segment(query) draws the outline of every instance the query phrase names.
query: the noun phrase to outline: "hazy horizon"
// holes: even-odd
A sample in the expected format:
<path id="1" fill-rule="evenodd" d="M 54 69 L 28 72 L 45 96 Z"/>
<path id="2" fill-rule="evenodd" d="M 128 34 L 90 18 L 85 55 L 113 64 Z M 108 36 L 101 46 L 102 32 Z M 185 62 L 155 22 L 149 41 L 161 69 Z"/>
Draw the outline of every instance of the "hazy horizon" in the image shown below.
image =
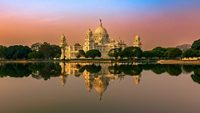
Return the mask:
<path id="1" fill-rule="evenodd" d="M 150 49 L 157 46 L 172 47 L 182 44 L 190 44 L 196 39 L 200 38 L 200 21 L 199 23 L 200 18 L 199 9 L 200 1 L 192 0 L 179 0 L 175 1 L 169 0 L 125 0 L 121 1 L 111 0 L 103 0 L 99 1 L 95 0 L 64 0 L 60 1 L 52 0 L 51 1 L 45 0 L 1 0 L 0 3 L 0 43 L 2 45 L 13 45 L 18 44 L 29 45 L 38 42 L 47 42 L 55 44 L 59 44 L 61 34 L 66 34 L 68 44 L 72 45 L 77 42 L 83 44 L 85 33 L 90 28 L 94 31 L 99 24 L 99 18 L 103 19 L 103 25 L 108 31 L 110 37 L 116 40 L 121 39 L 125 41 L 128 45 L 132 44 L 135 35 L 140 35 L 144 49 Z"/>

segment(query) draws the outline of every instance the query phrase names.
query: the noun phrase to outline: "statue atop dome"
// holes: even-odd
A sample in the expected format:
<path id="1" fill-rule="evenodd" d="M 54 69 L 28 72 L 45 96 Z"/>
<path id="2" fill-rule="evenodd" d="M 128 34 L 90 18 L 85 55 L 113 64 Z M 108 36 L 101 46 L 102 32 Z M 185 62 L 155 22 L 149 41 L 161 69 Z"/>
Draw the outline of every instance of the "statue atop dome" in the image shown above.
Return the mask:
<path id="1" fill-rule="evenodd" d="M 100 22 L 100 26 L 104 25 L 102 24 L 102 20 L 100 19 L 99 18 Z"/>

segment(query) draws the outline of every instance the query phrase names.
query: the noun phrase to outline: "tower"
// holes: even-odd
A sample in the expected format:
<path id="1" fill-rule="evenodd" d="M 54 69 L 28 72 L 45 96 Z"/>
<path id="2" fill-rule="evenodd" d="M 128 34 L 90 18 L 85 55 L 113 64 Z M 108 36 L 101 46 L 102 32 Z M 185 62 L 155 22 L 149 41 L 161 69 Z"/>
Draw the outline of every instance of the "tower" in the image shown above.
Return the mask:
<path id="1" fill-rule="evenodd" d="M 137 35 L 134 37 L 133 46 L 136 47 L 137 47 L 141 48 L 142 46 L 141 39 L 139 35 Z"/>
<path id="2" fill-rule="evenodd" d="M 86 52 L 92 49 L 94 49 L 94 43 L 93 34 L 90 28 L 86 34 L 85 39 L 85 40 L 83 48 L 84 51 Z"/>
<path id="3" fill-rule="evenodd" d="M 61 37 L 61 41 L 60 45 L 61 49 L 61 55 L 60 59 L 63 60 L 65 60 L 66 56 L 67 43 L 66 40 L 64 33 Z"/>

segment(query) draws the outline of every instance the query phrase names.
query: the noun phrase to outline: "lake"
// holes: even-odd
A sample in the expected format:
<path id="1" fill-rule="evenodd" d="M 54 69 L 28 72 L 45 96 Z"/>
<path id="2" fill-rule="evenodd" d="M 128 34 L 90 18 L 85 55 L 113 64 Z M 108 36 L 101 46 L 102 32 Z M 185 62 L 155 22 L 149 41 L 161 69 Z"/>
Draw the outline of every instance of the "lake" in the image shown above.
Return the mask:
<path id="1" fill-rule="evenodd" d="M 16 63 L 9 63 L 5 64 L 0 64 L 0 107 L 0 113 L 134 113 L 198 113 L 200 109 L 199 106 L 200 98 L 200 66 L 196 65 L 170 65 L 148 64 L 127 65 L 125 64 L 91 64 L 87 63 L 83 64 L 73 63 L 28 63 L 24 64 Z"/>

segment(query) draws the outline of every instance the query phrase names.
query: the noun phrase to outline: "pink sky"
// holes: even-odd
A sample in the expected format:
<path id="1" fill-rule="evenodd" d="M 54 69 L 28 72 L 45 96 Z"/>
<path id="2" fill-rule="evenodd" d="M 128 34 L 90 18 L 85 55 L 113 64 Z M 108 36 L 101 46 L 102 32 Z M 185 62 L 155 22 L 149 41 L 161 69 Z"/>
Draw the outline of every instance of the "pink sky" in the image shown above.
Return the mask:
<path id="1" fill-rule="evenodd" d="M 120 7 L 118 8 L 122 8 L 118 10 L 114 8 L 108 9 L 102 11 L 98 11 L 102 9 L 100 8 L 87 12 L 86 10 L 80 11 L 71 11 L 71 12 L 67 9 L 59 11 L 49 11 L 43 10 L 39 8 L 37 12 L 32 8 L 22 9 L 18 9 L 18 7 L 5 2 L 0 9 L 0 44 L 8 46 L 17 44 L 30 45 L 36 42 L 48 42 L 56 44 L 59 44 L 60 39 L 60 35 L 65 34 L 67 38 L 68 44 L 73 44 L 77 42 L 82 44 L 84 40 L 84 36 L 86 31 L 90 28 L 94 31 L 99 24 L 99 17 L 103 20 L 104 27 L 108 30 L 111 38 L 118 40 L 119 37 L 127 43 L 127 44 L 132 45 L 133 37 L 137 34 L 141 36 L 142 43 L 144 49 L 151 49 L 157 46 L 172 47 L 178 45 L 187 43 L 191 44 L 192 42 L 200 37 L 200 18 L 199 9 L 195 7 L 184 6 L 179 8 L 175 7 L 172 11 L 170 8 L 158 8 L 160 7 L 153 8 L 149 6 L 151 8 L 137 8 L 133 9 L 129 8 Z M 112 6 L 112 3 L 109 5 Z"/>

